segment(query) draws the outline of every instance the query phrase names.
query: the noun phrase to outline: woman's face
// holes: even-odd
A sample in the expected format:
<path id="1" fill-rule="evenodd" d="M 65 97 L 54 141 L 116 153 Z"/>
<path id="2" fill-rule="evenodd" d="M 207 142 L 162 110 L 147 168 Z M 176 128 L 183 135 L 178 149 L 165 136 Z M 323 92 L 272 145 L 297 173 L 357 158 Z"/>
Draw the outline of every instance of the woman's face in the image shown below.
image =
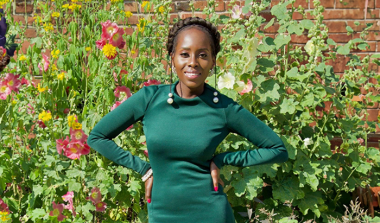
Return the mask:
<path id="1" fill-rule="evenodd" d="M 174 66 L 179 79 L 188 89 L 191 92 L 203 92 L 204 83 L 210 71 L 213 67 L 215 62 L 213 58 L 211 46 L 211 41 L 207 34 L 200 30 L 196 28 L 190 28 L 181 32 L 180 31 L 177 41 L 177 45 L 175 46 L 175 50 L 172 55 L 173 66 Z"/>

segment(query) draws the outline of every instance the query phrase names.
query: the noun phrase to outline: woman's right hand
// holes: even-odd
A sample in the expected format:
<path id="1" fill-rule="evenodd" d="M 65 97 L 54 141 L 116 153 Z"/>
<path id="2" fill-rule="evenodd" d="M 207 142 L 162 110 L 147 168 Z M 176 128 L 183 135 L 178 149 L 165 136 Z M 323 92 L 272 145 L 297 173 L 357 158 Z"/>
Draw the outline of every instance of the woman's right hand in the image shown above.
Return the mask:
<path id="1" fill-rule="evenodd" d="M 153 174 L 152 176 L 148 178 L 145 182 L 145 198 L 149 204 L 150 202 L 151 204 L 151 194 L 153 183 Z"/>

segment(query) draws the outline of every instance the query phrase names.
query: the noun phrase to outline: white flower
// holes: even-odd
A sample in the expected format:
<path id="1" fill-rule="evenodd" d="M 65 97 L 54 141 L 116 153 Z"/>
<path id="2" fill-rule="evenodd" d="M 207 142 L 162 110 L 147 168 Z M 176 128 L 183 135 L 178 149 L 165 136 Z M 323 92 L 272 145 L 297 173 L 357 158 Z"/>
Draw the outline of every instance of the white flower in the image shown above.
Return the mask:
<path id="1" fill-rule="evenodd" d="M 237 5 L 235 5 L 232 10 L 232 15 L 231 17 L 235 19 L 239 19 L 241 14 L 242 14 L 242 8 L 241 8 Z"/>
<path id="2" fill-rule="evenodd" d="M 309 145 L 313 144 L 313 140 L 310 138 L 306 138 L 302 141 L 304 141 L 304 145 L 307 147 Z"/>
<path id="3" fill-rule="evenodd" d="M 257 48 L 259 44 L 259 40 L 255 37 L 252 38 L 247 40 L 247 47 L 244 49 L 243 54 L 243 59 L 245 63 L 243 70 L 243 73 L 247 72 L 251 65 L 256 59 L 256 57 L 259 53 L 259 50 L 258 52 Z"/>
<path id="4" fill-rule="evenodd" d="M 224 75 L 219 77 L 218 82 L 218 88 L 220 89 L 225 88 L 229 89 L 233 89 L 233 87 L 235 83 L 235 77 L 229 72 L 225 74 Z"/>
<path id="5" fill-rule="evenodd" d="M 307 53 L 311 56 L 311 55 L 315 48 L 315 45 L 314 45 L 312 40 L 309 40 L 306 44 L 304 48 Z"/>

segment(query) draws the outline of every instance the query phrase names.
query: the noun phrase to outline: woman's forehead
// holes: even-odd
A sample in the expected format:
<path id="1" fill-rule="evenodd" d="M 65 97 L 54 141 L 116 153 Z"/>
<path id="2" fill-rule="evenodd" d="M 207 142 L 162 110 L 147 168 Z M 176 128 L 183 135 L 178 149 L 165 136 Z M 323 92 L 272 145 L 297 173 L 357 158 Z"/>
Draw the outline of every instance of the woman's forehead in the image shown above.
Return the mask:
<path id="1" fill-rule="evenodd" d="M 197 28 L 193 27 L 190 28 L 182 31 L 178 34 L 178 38 L 177 47 L 182 48 L 190 48 L 194 47 L 201 48 L 205 48 L 209 50 L 211 49 L 211 41 L 208 35 L 203 31 Z"/>

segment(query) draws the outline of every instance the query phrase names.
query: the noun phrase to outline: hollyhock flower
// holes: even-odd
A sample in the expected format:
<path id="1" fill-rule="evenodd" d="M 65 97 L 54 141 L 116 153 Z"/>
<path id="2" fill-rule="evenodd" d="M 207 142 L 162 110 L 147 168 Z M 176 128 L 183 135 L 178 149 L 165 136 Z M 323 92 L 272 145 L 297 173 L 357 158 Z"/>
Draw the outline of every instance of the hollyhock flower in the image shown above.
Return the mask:
<path id="1" fill-rule="evenodd" d="M 21 85 L 30 85 L 30 83 L 27 79 L 26 80 L 24 76 L 21 80 Z"/>
<path id="2" fill-rule="evenodd" d="M 116 47 L 115 47 L 111 44 L 107 44 L 109 43 L 105 44 L 103 48 L 102 49 L 103 53 L 106 57 L 107 59 L 111 60 L 115 58 L 117 56 L 118 52 L 116 51 Z"/>
<path id="3" fill-rule="evenodd" d="M 149 158 L 148 150 L 144 150 L 144 155 Z"/>
<path id="4" fill-rule="evenodd" d="M 58 153 L 60 154 L 68 148 L 68 145 L 70 141 L 69 142 L 69 138 L 67 135 L 65 140 L 61 139 L 56 140 L 56 148 Z"/>
<path id="5" fill-rule="evenodd" d="M 96 43 L 96 47 L 101 50 L 102 50 L 105 44 L 107 43 L 105 39 L 102 39 L 95 42 Z"/>
<path id="6" fill-rule="evenodd" d="M 229 89 L 233 89 L 235 82 L 235 77 L 229 72 L 225 73 L 222 77 L 221 75 L 218 79 L 218 88 L 220 89 L 225 88 Z"/>
<path id="7" fill-rule="evenodd" d="M 257 49 L 259 42 L 258 38 L 254 37 L 250 39 L 249 38 L 247 47 L 244 49 L 243 54 L 243 58 L 245 62 L 244 68 L 243 69 L 243 73 L 247 72 L 249 68 L 250 68 L 252 63 L 256 61 L 256 57 L 259 53 L 259 51 Z"/>
<path id="8" fill-rule="evenodd" d="M 10 93 L 11 95 L 11 90 L 8 86 L 6 82 L 7 81 L 0 81 L 0 99 L 5 100 L 6 100 L 7 97 Z"/>
<path id="9" fill-rule="evenodd" d="M 118 86 L 114 91 L 114 93 L 115 97 L 120 98 L 122 102 L 126 100 L 127 99 L 132 96 L 130 89 L 125 86 Z"/>
<path id="10" fill-rule="evenodd" d="M 69 191 L 64 195 L 62 196 L 63 200 L 69 203 L 70 204 L 65 205 L 64 208 L 72 211 L 72 212 L 75 218 L 76 214 L 76 212 L 75 212 L 73 204 L 74 193 L 73 191 Z"/>
<path id="11" fill-rule="evenodd" d="M 110 39 L 114 33 L 118 32 L 119 28 L 117 24 L 116 23 L 112 23 L 110 20 L 106 20 L 108 21 L 101 23 L 102 27 L 102 33 L 101 38 L 104 39 Z"/>
<path id="12" fill-rule="evenodd" d="M 83 142 L 79 141 L 72 141 L 68 144 L 68 148 L 65 150 L 65 154 L 68 158 L 73 159 L 79 159 L 81 155 L 85 155 L 89 154 L 90 150 L 90 148 L 87 144 L 83 144 Z"/>
<path id="13" fill-rule="evenodd" d="M 43 128 L 47 128 L 46 127 L 45 123 L 41 120 L 38 120 L 37 123 L 39 126 L 39 127 L 45 129 Z"/>
<path id="14" fill-rule="evenodd" d="M 43 71 L 45 72 L 47 71 L 50 64 L 50 63 L 47 56 L 46 55 L 42 55 L 43 59 L 42 61 L 42 65 L 40 64 L 38 64 L 38 67 L 41 73 Z M 42 67 L 43 65 L 43 69 Z"/>
<path id="15" fill-rule="evenodd" d="M 251 91 L 253 86 L 252 87 L 252 82 L 249 78 L 247 81 L 247 83 L 246 85 L 243 81 L 244 85 L 244 88 L 238 93 L 241 95 L 242 95 Z"/>
<path id="16" fill-rule="evenodd" d="M 116 47 L 118 47 L 122 44 L 123 40 L 123 38 L 124 30 L 121 28 L 116 31 L 118 32 L 113 33 L 109 39 L 109 43 Z"/>
<path id="17" fill-rule="evenodd" d="M 123 39 L 121 43 L 118 47 L 119 49 L 123 49 L 126 43 Z"/>
<path id="18" fill-rule="evenodd" d="M 315 50 L 315 46 L 312 40 L 310 40 L 305 44 L 304 48 L 307 53 L 311 56 L 312 54 Z"/>
<path id="19" fill-rule="evenodd" d="M 65 108 L 63 112 L 64 114 L 68 114 L 70 111 L 70 109 L 69 108 Z"/>
<path id="20" fill-rule="evenodd" d="M 236 84 L 238 86 L 233 89 L 236 90 L 238 92 L 242 91 L 244 89 L 245 83 L 242 81 L 237 81 Z"/>
<path id="21" fill-rule="evenodd" d="M 4 80 L 7 84 L 8 88 L 9 88 L 14 91 L 18 93 L 19 89 L 19 88 L 21 85 L 21 83 L 19 79 L 18 80 L 19 76 L 20 75 L 16 75 L 9 73 L 7 73 L 5 78 L 4 79 Z"/>
<path id="22" fill-rule="evenodd" d="M 63 221 L 64 218 L 66 218 L 66 216 L 62 215 L 62 212 L 64 208 L 64 205 L 62 204 L 58 204 L 60 203 L 56 204 L 53 200 L 52 204 L 53 202 L 53 209 L 54 210 L 50 211 L 49 215 L 55 217 L 57 217 L 58 222 L 59 221 Z"/>
<path id="23" fill-rule="evenodd" d="M 123 101 L 116 101 L 114 105 L 111 107 L 111 111 L 112 111 L 118 107 L 122 102 Z"/>
<path id="24" fill-rule="evenodd" d="M 236 5 L 235 5 L 232 10 L 232 15 L 231 17 L 235 19 L 239 19 L 241 14 L 242 14 L 242 8 L 240 6 Z"/>
<path id="25" fill-rule="evenodd" d="M 122 69 L 119 74 L 119 78 L 115 71 L 113 74 L 115 82 L 118 82 L 120 80 L 121 81 L 123 73 L 124 74 L 128 74 L 128 72 L 126 70 Z"/>
<path id="26" fill-rule="evenodd" d="M 80 142 L 85 143 L 87 140 L 88 136 L 84 133 L 82 129 L 76 129 L 70 128 L 70 135 L 72 140 L 82 141 Z"/>
<path id="27" fill-rule="evenodd" d="M 94 187 L 91 191 L 90 196 L 85 199 L 90 200 L 91 200 L 93 204 L 95 204 L 101 202 L 102 198 L 102 196 L 99 188 L 98 187 Z"/>
<path id="28" fill-rule="evenodd" d="M 6 54 L 6 49 L 2 46 L 0 46 L 0 49 L 1 57 L 4 57 Z M 2 52 L 2 53 L 1 54 L 1 52 Z"/>
<path id="29" fill-rule="evenodd" d="M 362 138 L 358 138 L 357 141 L 359 144 L 363 144 L 364 143 L 364 139 Z"/>
<path id="30" fill-rule="evenodd" d="M 3 201 L 1 197 L 0 198 L 0 211 L 5 211 L 9 213 L 10 211 L 8 205 Z"/>
<path id="31" fill-rule="evenodd" d="M 149 79 L 148 81 L 143 83 L 145 85 L 143 86 L 157 85 L 161 84 L 161 82 L 157 80 L 153 79 Z"/>
<path id="32" fill-rule="evenodd" d="M 105 211 L 106 207 L 107 207 L 105 202 L 99 202 L 95 204 L 96 210 L 98 212 L 100 212 Z"/>

